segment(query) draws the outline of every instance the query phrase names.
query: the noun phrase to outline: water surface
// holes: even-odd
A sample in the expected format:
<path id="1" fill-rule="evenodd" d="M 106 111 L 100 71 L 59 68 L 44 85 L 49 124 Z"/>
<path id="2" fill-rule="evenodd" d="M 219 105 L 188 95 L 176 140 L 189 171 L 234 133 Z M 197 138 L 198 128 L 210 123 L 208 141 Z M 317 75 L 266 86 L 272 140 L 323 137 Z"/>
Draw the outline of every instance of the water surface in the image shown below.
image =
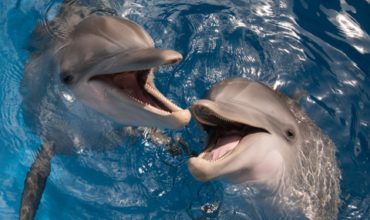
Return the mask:
<path id="1" fill-rule="evenodd" d="M 298 101 L 301 107 L 337 145 L 337 159 L 342 172 L 341 189 L 341 201 L 339 219 L 365 219 L 370 217 L 370 164 L 369 160 L 370 116 L 370 2 L 366 0 L 347 0 L 321 2 L 316 0 L 280 1 L 235 0 L 231 1 L 192 1 L 188 4 L 174 1 L 138 1 L 114 1 L 115 12 L 140 24 L 152 35 L 157 47 L 172 48 L 181 52 L 185 58 L 180 64 L 160 69 L 156 77 L 156 84 L 161 91 L 183 107 L 190 106 L 194 100 L 202 98 L 211 85 L 226 78 L 237 76 L 264 82 L 291 96 L 297 93 L 303 94 Z M 37 215 L 37 219 L 192 219 L 200 218 L 229 219 L 264 219 L 263 213 L 255 208 L 253 201 L 248 199 L 254 189 L 225 185 L 216 181 L 209 183 L 200 183 L 191 177 L 186 167 L 187 154 L 183 152 L 175 157 L 164 149 L 141 136 L 135 141 L 122 139 L 122 144 L 111 150 L 82 152 L 77 155 L 60 155 L 53 159 L 53 167 Z M 25 1 L 2 0 L 0 4 L 0 115 L 1 119 L 0 132 L 0 219 L 17 219 L 24 178 L 37 152 L 41 139 L 25 125 L 21 105 L 20 84 L 29 54 L 27 50 L 31 32 L 37 23 L 52 19 L 61 1 Z M 193 120 L 186 128 L 176 131 L 166 131 L 168 136 L 181 135 L 192 149 L 199 153 L 204 143 L 204 134 Z M 98 1 L 86 1 L 91 7 L 102 8 Z"/>

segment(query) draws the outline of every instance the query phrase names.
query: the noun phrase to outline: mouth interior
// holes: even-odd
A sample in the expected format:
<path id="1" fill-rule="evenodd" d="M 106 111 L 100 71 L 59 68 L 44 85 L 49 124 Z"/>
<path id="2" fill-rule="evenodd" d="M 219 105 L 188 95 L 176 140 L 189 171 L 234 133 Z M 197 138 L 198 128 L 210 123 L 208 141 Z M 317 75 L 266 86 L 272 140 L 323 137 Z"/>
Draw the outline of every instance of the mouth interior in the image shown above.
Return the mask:
<path id="1" fill-rule="evenodd" d="M 204 150 L 198 157 L 212 162 L 223 159 L 236 149 L 241 140 L 246 136 L 261 132 L 269 133 L 265 129 L 251 126 L 246 124 L 244 124 L 229 120 L 207 109 L 202 108 L 203 111 L 195 111 L 196 117 L 201 124 L 204 129 L 208 134 L 208 140 Z"/>
<path id="2" fill-rule="evenodd" d="M 140 104 L 151 107 L 153 109 L 157 110 L 157 113 L 165 114 L 169 114 L 178 111 L 183 110 L 177 106 L 169 100 L 162 94 L 156 88 L 153 81 L 153 73 L 149 70 L 142 70 L 140 71 L 136 71 L 124 72 L 112 74 L 106 74 L 94 76 L 89 80 L 99 80 L 104 82 L 108 85 L 119 90 L 121 94 Z"/>

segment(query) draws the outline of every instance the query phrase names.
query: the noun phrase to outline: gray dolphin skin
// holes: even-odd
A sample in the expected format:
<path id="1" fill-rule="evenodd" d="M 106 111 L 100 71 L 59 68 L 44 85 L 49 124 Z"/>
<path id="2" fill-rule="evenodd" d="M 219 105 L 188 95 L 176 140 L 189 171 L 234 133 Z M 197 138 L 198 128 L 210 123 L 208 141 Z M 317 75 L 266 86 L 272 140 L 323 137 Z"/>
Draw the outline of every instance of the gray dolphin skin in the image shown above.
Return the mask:
<path id="1" fill-rule="evenodd" d="M 67 154 L 79 152 L 90 149 L 109 149 L 122 143 L 122 125 L 142 126 L 162 128 L 178 128 L 187 124 L 191 116 L 189 110 L 184 110 L 173 103 L 157 90 L 153 81 L 155 70 L 160 66 L 179 62 L 182 58 L 181 54 L 173 50 L 165 50 L 154 48 L 153 40 L 145 30 L 137 24 L 121 17 L 102 15 L 97 16 L 89 7 L 76 5 L 76 1 L 65 1 L 60 11 L 50 23 L 45 27 L 41 25 L 35 28 L 32 44 L 33 50 L 25 69 L 25 74 L 20 88 L 23 98 L 22 105 L 25 122 L 42 140 L 40 149 L 29 171 L 25 180 L 20 210 L 20 219 L 34 219 L 51 169 L 51 161 L 54 155 L 63 153 Z M 51 29 L 55 34 L 50 33 Z"/>
<path id="2" fill-rule="evenodd" d="M 211 89 L 206 99 L 196 101 L 191 108 L 194 117 L 208 134 L 208 142 L 204 150 L 199 156 L 190 158 L 188 166 L 193 176 L 200 181 L 208 181 L 216 179 L 221 179 L 234 183 L 250 184 L 267 193 L 263 194 L 262 203 L 273 201 L 273 205 L 289 211 L 288 217 L 307 219 L 335 219 L 338 213 L 339 193 L 339 181 L 340 173 L 336 163 L 335 154 L 335 145 L 299 108 L 293 100 L 263 84 L 239 78 L 222 81 Z M 272 218 L 276 219 L 277 212 L 273 211 Z"/>
<path id="3" fill-rule="evenodd" d="M 123 124 L 164 128 L 175 128 L 182 127 L 190 121 L 190 114 L 188 110 L 184 110 L 172 103 L 156 89 L 153 81 L 154 75 L 154 68 L 163 65 L 176 63 L 182 59 L 181 53 L 171 50 L 163 50 L 155 48 L 152 38 L 138 25 L 128 20 L 118 17 L 100 16 L 90 16 L 79 23 L 71 33 L 67 42 L 61 46 L 56 52 L 58 59 L 61 77 L 62 81 L 69 86 L 74 93 L 89 106 Z"/>

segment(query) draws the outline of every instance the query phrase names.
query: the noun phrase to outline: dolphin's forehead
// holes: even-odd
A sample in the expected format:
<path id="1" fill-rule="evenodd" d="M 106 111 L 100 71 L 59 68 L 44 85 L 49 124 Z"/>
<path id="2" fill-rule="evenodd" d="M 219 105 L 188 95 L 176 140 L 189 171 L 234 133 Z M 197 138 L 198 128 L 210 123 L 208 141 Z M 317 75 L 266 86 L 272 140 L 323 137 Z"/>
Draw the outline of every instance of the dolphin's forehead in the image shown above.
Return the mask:
<path id="1" fill-rule="evenodd" d="M 219 114 L 231 114 L 231 113 L 242 121 L 243 118 L 247 118 L 256 117 L 256 114 L 262 116 L 272 124 L 279 125 L 282 127 L 294 127 L 296 120 L 290 109 L 291 101 L 289 98 L 283 96 L 269 87 L 263 84 L 241 78 L 226 80 L 214 86 L 207 97 L 218 106 L 223 106 L 222 110 L 220 110 Z M 234 114 L 236 110 L 239 114 Z"/>
<path id="2" fill-rule="evenodd" d="M 272 106 L 277 107 L 284 108 L 284 110 L 289 111 L 289 109 L 287 106 L 286 100 L 281 98 L 281 96 L 275 91 L 269 87 L 263 84 L 241 78 L 237 78 L 235 79 L 225 80 L 218 84 L 213 87 L 208 96 L 209 99 L 216 102 L 231 103 L 238 105 L 243 105 L 247 104 L 249 105 L 265 107 Z"/>
<path id="3" fill-rule="evenodd" d="M 248 86 L 254 82 L 244 79 L 229 79 L 221 82 L 213 86 L 211 90 L 210 90 L 208 94 L 208 98 L 213 101 L 225 101 L 229 100 L 230 101 L 234 99 L 244 93 L 247 93 Z"/>
<path id="4" fill-rule="evenodd" d="M 129 53 L 135 50 L 150 48 L 154 48 L 154 44 L 152 39 L 146 31 L 138 25 L 133 22 L 122 18 L 105 16 L 90 16 L 79 23 L 69 37 L 66 43 L 61 46 L 57 52 L 60 65 L 61 71 L 67 71 L 72 72 L 90 68 L 91 63 L 95 63 L 102 59 L 105 59 L 119 53 L 125 52 Z"/>
<path id="5" fill-rule="evenodd" d="M 107 41 L 119 47 L 127 49 L 132 48 L 138 48 L 142 47 L 145 48 L 154 46 L 154 42 L 147 32 L 140 26 L 133 22 L 123 18 L 106 16 L 92 16 L 85 19 L 79 23 L 71 34 L 71 38 L 76 39 L 81 37 L 85 38 L 94 36 L 102 41 Z"/>

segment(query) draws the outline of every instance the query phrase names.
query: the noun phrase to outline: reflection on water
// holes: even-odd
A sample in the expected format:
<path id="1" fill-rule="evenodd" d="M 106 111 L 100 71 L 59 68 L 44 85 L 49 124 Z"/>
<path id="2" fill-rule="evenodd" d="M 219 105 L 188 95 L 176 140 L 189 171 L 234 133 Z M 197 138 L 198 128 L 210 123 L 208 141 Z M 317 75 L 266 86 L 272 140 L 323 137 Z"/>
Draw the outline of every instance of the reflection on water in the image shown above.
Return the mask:
<path id="1" fill-rule="evenodd" d="M 161 91 L 182 106 L 190 106 L 193 101 L 202 97 L 211 85 L 226 78 L 239 76 L 267 83 L 291 96 L 300 92 L 299 104 L 336 144 L 338 148 L 337 156 L 342 172 L 340 219 L 363 219 L 369 216 L 369 146 L 370 84 L 369 77 L 370 29 L 368 25 L 370 2 L 342 0 L 338 2 L 304 1 L 262 1 L 247 0 L 217 1 L 193 1 L 189 3 L 166 1 L 139 1 L 111 1 L 117 13 L 142 25 L 152 36 L 157 46 L 163 48 L 174 48 L 184 55 L 182 63 L 160 69 L 156 76 L 156 83 Z M 53 161 L 53 169 L 38 214 L 39 219 L 83 219 L 90 218 L 113 219 L 186 219 L 195 218 L 246 219 L 265 219 L 250 198 L 254 195 L 253 188 L 224 185 L 218 182 L 202 184 L 196 181 L 189 174 L 186 167 L 187 154 L 182 149 L 178 155 L 173 155 L 161 145 L 148 141 L 143 134 L 136 139 L 123 139 L 120 146 L 108 151 L 83 151 L 76 155 L 57 156 Z M 7 0 L 0 3 L 1 30 L 0 35 L 0 56 L 1 135 L 0 186 L 0 217 L 6 219 L 15 219 L 17 215 L 24 176 L 35 157 L 40 140 L 24 125 L 19 90 L 23 74 L 23 67 L 27 59 L 27 40 L 38 21 L 51 21 L 58 9 L 61 1 L 13 1 Z M 200 152 L 204 143 L 204 135 L 195 123 L 191 122 L 190 126 L 178 131 L 165 131 L 167 136 L 181 135 L 193 151 Z M 105 11 L 104 1 L 87 1 L 90 7 Z M 72 96 L 66 92 L 63 96 L 66 103 L 74 101 Z M 54 213 L 63 213 L 56 217 Z"/>
<path id="2" fill-rule="evenodd" d="M 337 11 L 323 7 L 322 6 L 322 11 L 326 14 L 330 21 L 337 27 L 339 31 L 339 35 L 329 34 L 333 37 L 348 43 L 360 53 L 363 54 L 369 53 L 370 38 L 368 34 L 363 31 L 360 26 L 349 13 L 356 14 L 356 9 L 351 6 L 345 5 L 343 6 L 349 6 L 342 9 L 348 9 L 345 11 Z"/>
<path id="3" fill-rule="evenodd" d="M 340 28 L 345 35 L 350 38 L 364 38 L 365 36 L 364 32 L 359 27 L 348 14 L 342 13 L 344 14 L 338 14 L 335 18 L 338 23 L 339 28 Z"/>

